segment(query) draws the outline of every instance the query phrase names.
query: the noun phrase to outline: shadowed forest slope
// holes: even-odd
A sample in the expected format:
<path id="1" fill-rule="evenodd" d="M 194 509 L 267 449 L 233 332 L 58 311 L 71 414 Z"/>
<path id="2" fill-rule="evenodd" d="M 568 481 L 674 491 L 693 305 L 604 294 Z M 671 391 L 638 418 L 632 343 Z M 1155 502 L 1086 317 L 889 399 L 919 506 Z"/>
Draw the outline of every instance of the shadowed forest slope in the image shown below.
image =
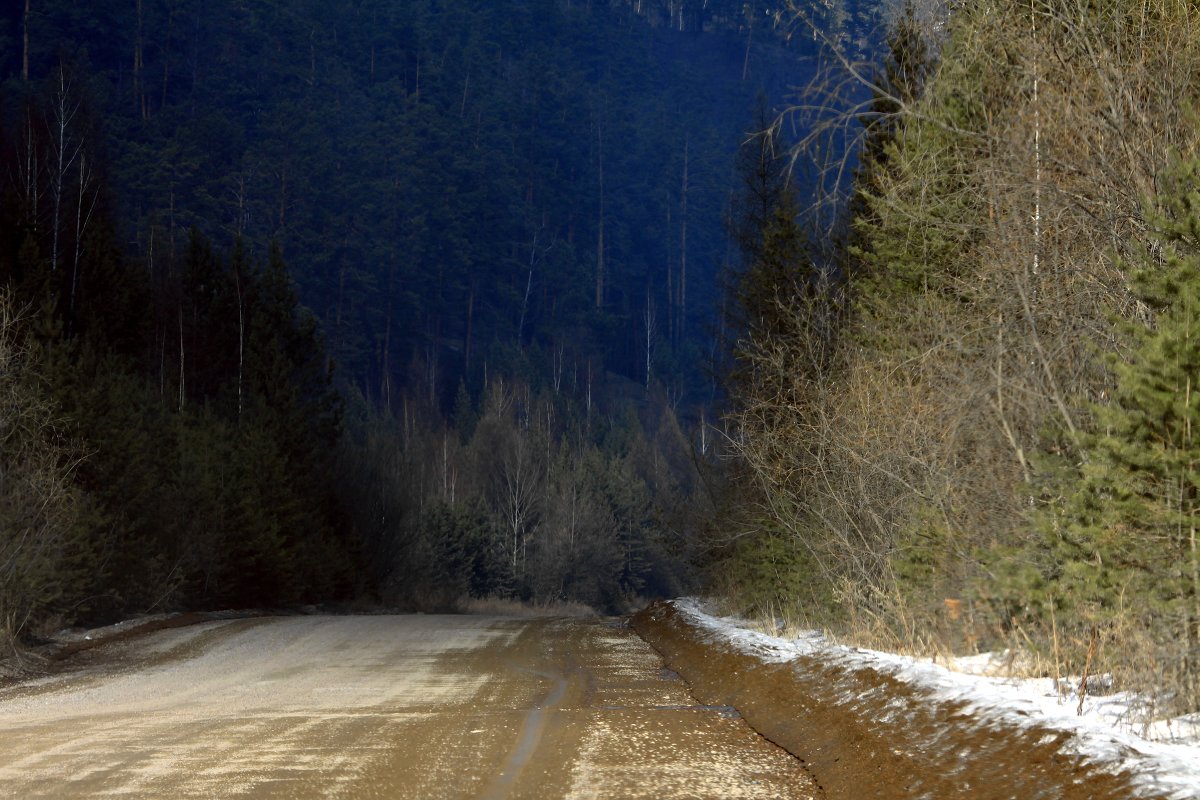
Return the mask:
<path id="1" fill-rule="evenodd" d="M 449 607 L 471 593 L 622 608 L 643 592 L 668 593 L 692 582 L 699 557 L 694 535 L 712 462 L 710 430 L 719 276 L 731 256 L 722 224 L 733 181 L 733 159 L 760 95 L 771 105 L 813 72 L 815 51 L 775 30 L 771 8 L 733 4 L 522 2 L 200 2 L 172 0 L 85 4 L 33 0 L 5 6 L 0 19 L 0 280 L 3 284 L 4 435 L 2 517 L 0 613 L 7 635 L 26 635 L 63 623 L 162 608 L 284 604 L 361 597 L 412 607 Z"/>

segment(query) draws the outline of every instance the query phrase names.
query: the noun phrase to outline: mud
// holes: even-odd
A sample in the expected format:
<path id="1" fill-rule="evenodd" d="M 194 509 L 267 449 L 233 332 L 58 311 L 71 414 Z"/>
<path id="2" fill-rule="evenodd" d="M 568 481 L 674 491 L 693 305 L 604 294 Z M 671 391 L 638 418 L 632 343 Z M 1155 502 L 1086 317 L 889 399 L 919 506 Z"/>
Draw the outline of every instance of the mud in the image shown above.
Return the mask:
<path id="1" fill-rule="evenodd" d="M 65 656 L 52 674 L 0 690 L 0 797 L 204 797 L 571 798 L 578 800 L 614 798 L 808 798 L 820 796 L 798 760 L 754 732 L 731 706 L 697 702 L 681 679 L 629 627 L 603 620 L 412 616 L 245 618 L 142 633 Z"/>
<path id="2" fill-rule="evenodd" d="M 691 686 L 694 695 L 705 703 L 733 706 L 758 731 L 802 760 L 829 800 L 899 799 L 1046 800 L 1128 800 L 1136 795 L 1129 774 L 1109 774 L 1070 752 L 1067 734 L 1046 729 L 997 727 L 966 712 L 960 704 L 940 699 L 871 669 L 852 669 L 805 656 L 786 663 L 765 663 L 695 625 L 668 603 L 657 603 L 634 617 L 633 626 Z"/>

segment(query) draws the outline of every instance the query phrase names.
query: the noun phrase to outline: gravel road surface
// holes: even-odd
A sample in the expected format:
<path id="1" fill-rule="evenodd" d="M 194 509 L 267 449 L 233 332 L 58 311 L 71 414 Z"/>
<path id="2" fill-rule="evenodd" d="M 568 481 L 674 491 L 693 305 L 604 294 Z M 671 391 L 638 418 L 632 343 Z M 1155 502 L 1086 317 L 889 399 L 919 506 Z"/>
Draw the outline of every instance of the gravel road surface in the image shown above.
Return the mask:
<path id="1" fill-rule="evenodd" d="M 231 797 L 526 798 L 818 798 L 820 794 L 797 760 L 760 737 L 730 708 L 701 706 L 636 633 L 618 621 L 417 615 L 266 618 L 216 622 L 160 632 L 78 653 L 53 675 L 0 690 L 0 798 L 118 797 L 213 798 Z"/>

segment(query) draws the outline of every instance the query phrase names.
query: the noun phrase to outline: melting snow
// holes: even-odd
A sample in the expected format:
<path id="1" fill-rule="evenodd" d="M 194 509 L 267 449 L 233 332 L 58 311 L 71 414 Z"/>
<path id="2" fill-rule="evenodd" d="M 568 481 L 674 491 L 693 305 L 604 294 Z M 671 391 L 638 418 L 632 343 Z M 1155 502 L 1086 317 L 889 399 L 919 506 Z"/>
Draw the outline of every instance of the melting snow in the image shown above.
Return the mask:
<path id="1" fill-rule="evenodd" d="M 714 616 L 705 612 L 701 600 L 689 598 L 673 601 L 676 608 L 690 620 L 713 635 L 766 662 L 783 663 L 802 655 L 845 664 L 846 668 L 868 668 L 886 673 L 949 701 L 965 703 L 976 715 L 1003 725 L 1028 727 L 1033 725 L 1071 733 L 1073 750 L 1088 758 L 1137 775 L 1139 784 L 1148 792 L 1178 800 L 1200 799 L 1200 714 L 1146 724 L 1132 721 L 1138 698 L 1127 693 L 1086 696 L 1079 715 L 1078 678 L 1070 686 L 1057 684 L 1053 678 L 1012 678 L 993 675 L 999 665 L 991 654 L 954 659 L 954 670 L 930 660 L 839 645 L 830 642 L 818 631 L 809 631 L 788 640 L 749 629 L 751 623 L 739 618 Z"/>

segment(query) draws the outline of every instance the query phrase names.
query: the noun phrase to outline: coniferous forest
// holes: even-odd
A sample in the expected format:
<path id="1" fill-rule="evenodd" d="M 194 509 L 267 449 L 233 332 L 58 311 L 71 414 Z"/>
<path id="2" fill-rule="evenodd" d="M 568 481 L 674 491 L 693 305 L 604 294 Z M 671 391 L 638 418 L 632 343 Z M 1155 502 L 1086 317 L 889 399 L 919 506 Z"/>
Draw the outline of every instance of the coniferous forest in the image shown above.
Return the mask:
<path id="1" fill-rule="evenodd" d="M 715 335 L 721 274 L 731 256 L 723 227 L 736 152 L 759 96 L 779 99 L 812 68 L 771 28 L 764 9 L 544 2 L 142 2 L 89 4 L 35 0 L 6 7 L 0 33 L 2 202 L 0 263 L 4 324 L 0 605 L 9 637 L 147 610 L 359 601 L 404 608 L 448 609 L 470 596 L 578 602 L 609 610 L 698 585 L 697 512 L 713 457 Z"/>
<path id="2" fill-rule="evenodd" d="M 828 628 L 861 642 L 931 653 L 1017 647 L 1042 674 L 1106 673 L 1172 711 L 1200 709 L 1200 449 L 1192 440 L 1200 243 L 1199 21 L 1187 0 L 754 3 L 425 0 L 149 0 L 88 4 L 27 0 L 0 18 L 0 617 L 13 642 L 61 626 L 153 610 L 322 603 L 450 611 L 470 597 L 577 603 L 619 612 L 652 597 L 699 591 L 723 595 L 741 610 Z"/>

